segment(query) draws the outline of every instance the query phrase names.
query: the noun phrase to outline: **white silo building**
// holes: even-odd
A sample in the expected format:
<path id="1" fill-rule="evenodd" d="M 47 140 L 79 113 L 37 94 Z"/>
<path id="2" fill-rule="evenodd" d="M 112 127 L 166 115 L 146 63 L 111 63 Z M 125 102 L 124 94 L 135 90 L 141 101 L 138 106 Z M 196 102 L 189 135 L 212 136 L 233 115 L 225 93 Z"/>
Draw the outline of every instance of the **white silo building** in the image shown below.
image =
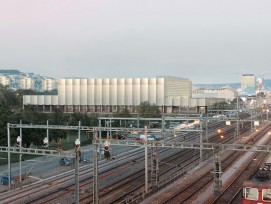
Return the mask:
<path id="1" fill-rule="evenodd" d="M 61 109 L 65 112 L 114 112 L 126 108 L 133 113 L 137 112 L 141 102 L 147 101 L 151 104 L 156 104 L 162 112 L 169 113 L 187 111 L 197 112 L 199 106 L 204 106 L 203 107 L 212 102 L 204 99 L 192 99 L 192 83 L 189 79 L 174 77 L 159 77 L 155 78 L 84 78 L 59 79 L 58 83 L 58 96 L 39 96 L 27 95 L 23 97 L 23 101 L 24 105 L 36 105 L 40 107 L 44 110 L 50 110 L 54 107 Z"/>

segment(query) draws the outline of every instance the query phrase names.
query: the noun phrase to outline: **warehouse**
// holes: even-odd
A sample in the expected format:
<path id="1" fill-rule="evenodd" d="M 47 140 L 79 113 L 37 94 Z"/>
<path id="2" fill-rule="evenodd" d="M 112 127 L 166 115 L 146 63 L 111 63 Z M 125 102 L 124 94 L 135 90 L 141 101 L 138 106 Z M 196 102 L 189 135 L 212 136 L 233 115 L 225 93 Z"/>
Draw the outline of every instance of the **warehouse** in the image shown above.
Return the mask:
<path id="1" fill-rule="evenodd" d="M 212 104 L 218 100 L 208 99 L 192 99 L 192 82 L 188 79 L 176 77 L 159 77 L 155 78 L 82 78 L 60 79 L 58 82 L 58 95 L 27 95 L 23 96 L 23 102 L 24 106 L 35 105 L 41 110 L 46 111 L 50 111 L 54 108 L 58 108 L 66 112 L 114 112 L 127 108 L 132 113 L 136 113 L 141 102 L 147 101 L 151 104 L 156 104 L 163 113 L 178 113 L 187 112 L 196 113 L 205 107 Z"/>

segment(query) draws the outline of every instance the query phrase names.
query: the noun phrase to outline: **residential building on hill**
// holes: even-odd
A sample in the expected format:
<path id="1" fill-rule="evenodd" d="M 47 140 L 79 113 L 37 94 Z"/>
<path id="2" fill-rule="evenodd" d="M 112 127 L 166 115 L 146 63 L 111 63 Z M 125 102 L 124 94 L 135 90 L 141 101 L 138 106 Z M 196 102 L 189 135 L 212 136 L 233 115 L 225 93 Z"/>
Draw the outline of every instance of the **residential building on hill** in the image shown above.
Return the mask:
<path id="1" fill-rule="evenodd" d="M 42 91 L 50 91 L 57 88 L 57 81 L 54 79 L 45 79 L 41 81 L 42 85 Z"/>
<path id="2" fill-rule="evenodd" d="M 2 84 L 4 86 L 9 86 L 10 82 L 9 78 L 5 76 L 1 75 L 0 76 L 0 84 Z"/>
<path id="3" fill-rule="evenodd" d="M 34 90 L 35 88 L 35 82 L 32 78 L 24 77 L 26 78 L 22 78 L 20 81 L 20 89 L 25 90 L 31 89 Z"/>

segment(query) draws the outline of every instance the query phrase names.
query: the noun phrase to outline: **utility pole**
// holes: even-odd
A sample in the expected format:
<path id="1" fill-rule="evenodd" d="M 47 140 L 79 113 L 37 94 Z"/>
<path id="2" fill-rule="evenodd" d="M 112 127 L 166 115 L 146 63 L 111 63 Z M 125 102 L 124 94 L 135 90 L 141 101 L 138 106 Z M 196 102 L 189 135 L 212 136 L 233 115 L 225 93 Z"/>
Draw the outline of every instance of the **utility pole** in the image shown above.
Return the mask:
<path id="1" fill-rule="evenodd" d="M 163 139 L 165 139 L 165 118 L 163 113 L 162 115 L 162 131 Z"/>
<path id="2" fill-rule="evenodd" d="M 78 139 L 76 139 L 75 144 L 75 203 L 78 204 L 79 204 L 79 165 L 80 149 L 80 140 Z"/>
<path id="3" fill-rule="evenodd" d="M 220 190 L 222 186 L 221 174 L 222 174 L 221 168 L 221 164 L 220 157 L 219 158 L 218 153 L 214 152 L 214 169 L 211 173 L 215 174 L 214 175 L 214 186 L 213 184 L 214 190 L 214 195 L 216 196 L 220 195 Z"/>
<path id="4" fill-rule="evenodd" d="M 80 140 L 81 135 L 80 133 L 81 125 L 81 121 L 79 121 L 78 128 L 78 138 L 80 142 L 81 138 Z"/>
<path id="5" fill-rule="evenodd" d="M 21 183 L 22 179 L 22 175 L 21 177 L 22 173 L 22 154 L 20 154 L 19 156 L 20 168 L 19 166 L 20 170 L 19 180 Z M 20 144 L 20 148 L 22 148 L 22 138 L 23 140 L 22 135 L 22 127 L 20 127 L 20 138 L 21 139 Z M 20 120 L 20 126 L 22 125 L 22 120 Z"/>
<path id="6" fill-rule="evenodd" d="M 236 133 L 238 139 L 239 137 L 239 95 L 237 95 L 237 122 Z"/>
<path id="7" fill-rule="evenodd" d="M 151 187 L 153 192 L 156 192 L 158 190 L 159 178 L 159 167 L 158 152 L 158 148 L 156 145 L 155 147 L 151 147 L 151 177 Z"/>
<path id="8" fill-rule="evenodd" d="M 145 132 L 144 130 L 145 138 L 145 193 L 148 194 L 148 148 L 147 144 L 148 146 L 147 139 L 147 126 L 145 126 Z"/>
<path id="9" fill-rule="evenodd" d="M 9 176 L 9 182 L 8 180 L 9 185 L 9 189 L 11 189 L 11 162 L 10 147 L 10 131 L 9 127 L 10 123 L 7 123 L 7 127 L 8 139 L 8 170 L 9 174 L 8 172 Z"/>
<path id="10" fill-rule="evenodd" d="M 46 133 L 47 139 L 47 144 L 49 150 L 49 128 L 48 130 L 49 121 L 47 119 L 47 129 Z"/>
<path id="11" fill-rule="evenodd" d="M 200 131 L 201 129 L 200 136 L 200 162 L 203 162 L 203 148 L 202 144 L 203 140 L 202 142 L 203 138 L 202 135 L 203 137 L 202 128 L 202 116 L 200 119 Z"/>
<path id="12" fill-rule="evenodd" d="M 253 132 L 253 110 L 251 108 L 251 132 Z"/>
<path id="13" fill-rule="evenodd" d="M 98 133 L 96 132 L 94 133 L 93 142 L 93 204 L 99 204 L 99 200 L 98 183 L 98 167 L 97 150 L 98 146 L 97 139 L 97 135 Z M 96 133 L 96 135 L 94 134 Z"/>
<path id="14" fill-rule="evenodd" d="M 206 141 L 209 142 L 209 138 L 208 127 L 208 115 L 206 115 L 205 126 L 206 130 L 205 134 L 206 138 Z"/>

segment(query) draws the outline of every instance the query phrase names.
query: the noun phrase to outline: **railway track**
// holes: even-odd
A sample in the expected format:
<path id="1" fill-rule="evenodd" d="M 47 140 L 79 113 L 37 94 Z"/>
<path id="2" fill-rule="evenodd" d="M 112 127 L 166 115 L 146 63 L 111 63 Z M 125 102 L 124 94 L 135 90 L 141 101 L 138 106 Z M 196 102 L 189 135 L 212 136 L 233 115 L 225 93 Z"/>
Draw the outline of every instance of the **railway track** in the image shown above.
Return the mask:
<path id="1" fill-rule="evenodd" d="M 70 173 L 61 175 L 58 176 L 35 185 L 30 186 L 24 189 L 20 189 L 14 190 L 13 196 L 12 193 L 3 198 L 3 200 L 7 200 L 3 203 L 14 203 L 18 202 L 21 203 L 22 199 L 24 203 L 53 203 L 59 200 L 60 195 L 72 198 L 74 190 L 74 175 L 72 170 Z M 101 189 L 100 190 L 102 196 L 103 192 L 105 197 L 110 194 L 107 194 L 113 186 L 119 183 L 123 180 L 127 183 L 132 182 L 127 179 L 120 175 L 114 177 L 120 177 L 120 179 L 111 184 L 111 187 L 106 184 L 103 184 L 102 180 L 104 179 L 104 182 L 107 183 L 106 178 L 111 174 L 120 170 L 122 171 L 124 167 L 127 167 L 127 162 L 122 162 L 126 164 L 116 164 L 121 160 L 109 162 L 111 163 L 101 162 L 99 172 L 99 176 L 101 181 L 100 185 Z M 89 199 L 92 194 L 92 176 L 90 173 L 90 169 L 92 168 L 92 164 L 80 169 L 80 191 L 84 193 L 80 197 L 80 203 L 84 202 L 84 197 L 89 197 L 87 202 L 91 201 Z M 135 159 L 138 162 L 143 161 L 142 156 L 137 150 L 134 153 L 135 156 L 139 156 L 139 158 L 133 158 L 133 152 L 126 156 L 123 154 L 123 158 L 127 157 L 131 160 Z M 169 151 L 167 150 L 160 150 L 159 154 L 163 154 L 163 151 Z M 164 173 L 164 177 L 167 177 L 165 169 Z M 130 166 L 134 168 L 133 161 Z M 123 193 L 123 189 L 117 190 Z M 30 194 L 34 196 L 29 196 L 29 192 L 34 192 Z M 181 160 L 180 163 L 184 163 L 184 160 Z M 15 197 L 15 195 L 19 195 L 21 197 Z M 125 196 L 120 197 L 119 200 L 125 197 Z M 139 180 L 137 177 L 133 180 Z M 133 193 L 128 193 L 126 196 L 131 194 Z M 111 167 L 115 165 L 114 169 Z M 165 163 L 170 162 L 169 160 Z M 0 198 L 2 199 L 2 194 Z"/>
<path id="2" fill-rule="evenodd" d="M 197 193 L 199 190 L 205 186 L 210 185 L 213 180 L 213 174 L 209 172 L 213 169 L 210 169 L 203 174 L 205 175 L 201 175 L 202 177 L 196 180 L 195 180 L 185 187 L 184 187 L 168 196 L 167 198 L 160 202 L 158 202 L 162 204 L 171 203 L 188 203 L 192 202 L 193 198 Z M 233 152 L 235 153 L 231 153 L 231 155 L 227 157 L 227 159 L 222 161 L 222 171 L 225 171 L 235 160 L 241 156 L 242 156 L 242 153 L 238 152 Z M 266 134 L 270 129 L 270 127 L 266 127 L 261 134 L 257 135 L 254 139 L 256 141 L 264 134 Z M 216 203 L 225 203 L 221 200 Z"/>

